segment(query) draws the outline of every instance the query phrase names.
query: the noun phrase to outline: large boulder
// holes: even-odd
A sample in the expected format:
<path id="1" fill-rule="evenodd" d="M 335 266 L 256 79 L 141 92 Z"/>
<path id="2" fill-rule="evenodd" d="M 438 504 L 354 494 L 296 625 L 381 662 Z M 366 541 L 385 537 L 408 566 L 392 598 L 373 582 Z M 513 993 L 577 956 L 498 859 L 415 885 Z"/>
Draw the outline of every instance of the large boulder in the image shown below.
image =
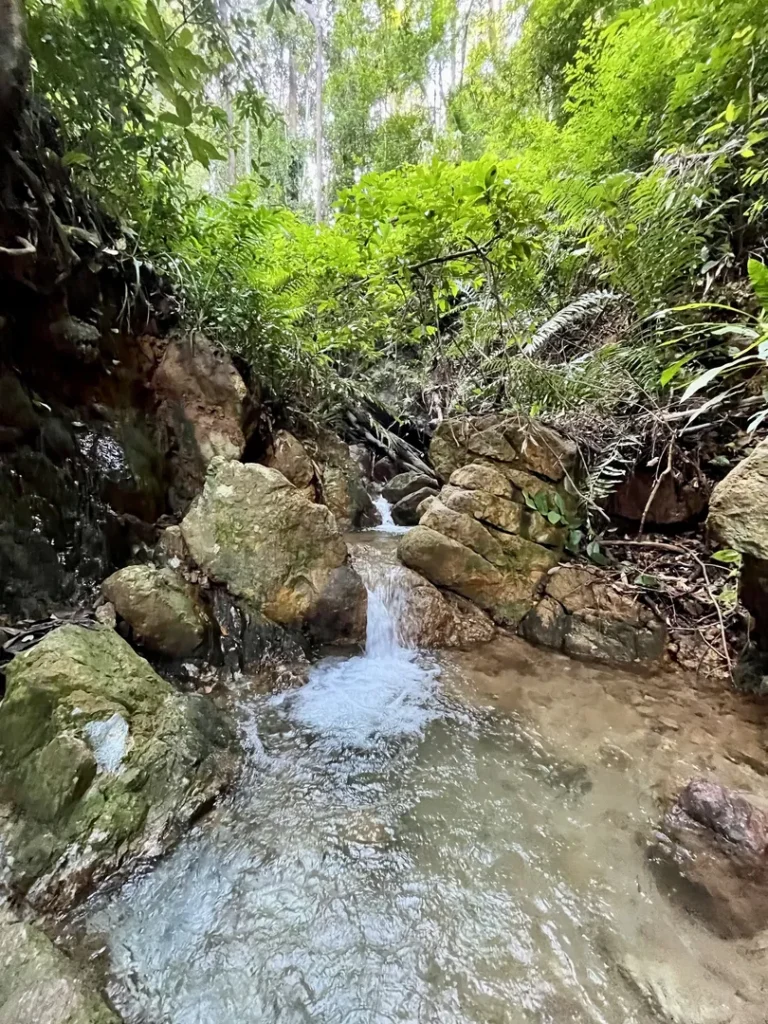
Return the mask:
<path id="1" fill-rule="evenodd" d="M 431 486 L 412 491 L 399 500 L 392 508 L 391 513 L 394 523 L 403 526 L 413 526 L 419 522 L 421 515 L 420 508 L 423 502 L 432 497 L 436 497 L 438 493 L 437 489 Z"/>
<path id="2" fill-rule="evenodd" d="M 191 655 L 202 643 L 205 637 L 206 621 L 195 589 L 171 568 L 161 568 L 147 564 L 124 567 L 108 577 L 102 585 L 102 593 L 114 606 L 116 611 L 131 627 L 138 642 L 156 652 L 176 657 Z"/>
<path id="3" fill-rule="evenodd" d="M 0 1024 L 119 1024 L 119 1019 L 90 985 L 74 963 L 48 939 L 44 933 L 25 921 L 6 905 L 2 905 L 0 912 Z"/>
<path id="4" fill-rule="evenodd" d="M 578 469 L 578 453 L 574 443 L 555 431 L 533 420 L 490 415 L 444 420 L 434 433 L 430 446 L 430 460 L 439 477 L 447 482 L 455 471 L 470 463 L 485 463 L 500 471 L 513 483 L 518 473 L 527 474 L 531 477 L 558 483 L 567 476 L 572 477 Z M 520 489 L 525 480 L 523 476 L 516 485 Z"/>
<path id="5" fill-rule="evenodd" d="M 382 494 L 391 504 L 395 505 L 410 494 L 426 488 L 439 489 L 434 478 L 420 472 L 408 471 L 394 476 L 382 489 Z"/>
<path id="6" fill-rule="evenodd" d="M 707 528 L 709 535 L 721 546 L 731 548 L 757 559 L 768 561 L 768 441 L 763 441 L 721 481 L 714 488 L 710 500 Z"/>
<path id="7" fill-rule="evenodd" d="M 768 817 L 743 796 L 727 789 L 715 781 L 700 778 L 691 780 L 677 797 L 664 818 L 663 828 L 648 851 L 657 868 L 661 884 L 677 902 L 682 903 L 686 910 L 700 916 L 711 929 L 723 938 L 750 937 L 768 927 Z"/>
<path id="8" fill-rule="evenodd" d="M 402 540 L 399 551 L 401 560 L 436 584 L 476 603 L 500 624 L 514 627 L 534 606 L 543 588 L 545 576 L 557 563 L 566 538 L 564 489 L 557 483 L 545 481 L 520 468 L 520 459 L 510 437 L 523 449 L 517 432 L 505 421 L 493 417 L 441 425 L 433 443 L 433 458 L 450 480 L 436 496 L 426 488 L 407 495 L 393 510 L 393 517 L 403 501 L 417 507 L 409 512 L 418 518 L 418 528 Z M 535 506 L 536 483 L 552 495 L 552 510 L 541 500 L 541 508 L 549 513 L 546 518 Z M 554 472 L 539 453 L 533 463 Z"/>
<path id="9" fill-rule="evenodd" d="M 548 570 L 558 558 L 545 548 L 531 544 L 518 560 L 509 560 L 503 568 L 495 565 L 466 545 L 436 530 L 420 524 L 403 536 L 398 547 L 398 555 L 403 564 L 424 576 L 433 583 L 472 601 L 490 614 L 495 621 L 502 625 L 517 625 L 534 604 L 536 594 Z"/>
<path id="10" fill-rule="evenodd" d="M 619 664 L 653 663 L 661 659 L 664 653 L 666 640 L 666 628 L 648 608 L 621 591 L 596 568 L 573 565 L 562 566 L 548 576 L 544 596 L 521 623 L 521 634 L 531 642 L 563 651 L 574 657 Z"/>
<path id="11" fill-rule="evenodd" d="M 304 444 L 320 471 L 320 479 L 316 481 L 320 501 L 332 511 L 341 532 L 375 526 L 380 522 L 380 516 L 367 489 L 365 479 L 358 460 L 352 456 L 349 446 L 328 430 L 318 430 L 312 438 L 305 439 Z"/>
<path id="12" fill-rule="evenodd" d="M 62 905 L 81 894 L 90 884 L 131 859 L 160 854 L 178 837 L 183 827 L 209 806 L 232 777 L 235 736 L 229 720 L 205 697 L 179 695 L 114 630 L 66 625 L 48 634 L 37 646 L 15 657 L 6 668 L 6 694 L 0 706 L 0 788 L 19 814 L 8 823 L 6 839 L 12 884 L 39 906 Z"/>
<path id="13" fill-rule="evenodd" d="M 740 597 L 755 619 L 754 639 L 763 651 L 768 650 L 768 511 L 768 440 L 764 440 L 715 487 L 710 498 L 707 531 L 711 540 L 720 546 L 734 549 L 743 555 Z"/>
<path id="14" fill-rule="evenodd" d="M 291 628 L 304 628 L 320 640 L 361 640 L 365 634 L 367 594 L 361 580 L 348 563 L 348 552 L 335 518 L 327 507 L 308 501 L 280 472 L 265 466 L 215 459 L 210 465 L 203 492 L 180 526 L 192 558 L 213 580 L 225 584 L 233 595 L 243 599 L 273 622 Z"/>
<path id="15" fill-rule="evenodd" d="M 182 512 L 202 488 L 207 466 L 213 458 L 239 459 L 246 446 L 242 427 L 243 405 L 248 390 L 229 356 L 200 334 L 192 334 L 170 340 L 152 380 L 152 386 L 159 400 L 158 417 L 174 441 L 169 465 L 173 484 L 170 495 L 172 507 Z"/>

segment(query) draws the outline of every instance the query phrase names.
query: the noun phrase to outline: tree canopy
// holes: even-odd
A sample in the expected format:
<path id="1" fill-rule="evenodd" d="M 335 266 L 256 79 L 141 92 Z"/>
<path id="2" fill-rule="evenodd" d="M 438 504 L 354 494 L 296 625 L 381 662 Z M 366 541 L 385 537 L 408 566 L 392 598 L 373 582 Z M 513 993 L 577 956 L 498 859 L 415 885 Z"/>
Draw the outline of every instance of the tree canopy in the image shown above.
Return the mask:
<path id="1" fill-rule="evenodd" d="M 316 0 L 27 0 L 33 93 L 54 116 L 48 141 L 80 185 L 111 213 L 120 244 L 163 269 L 177 285 L 185 319 L 243 355 L 282 400 L 327 416 L 371 395 L 397 416 L 439 418 L 451 411 L 496 405 L 564 411 L 589 403 L 607 409 L 635 394 L 684 397 L 733 377 L 752 393 L 762 393 L 768 158 L 768 30 L 760 0 Z"/>

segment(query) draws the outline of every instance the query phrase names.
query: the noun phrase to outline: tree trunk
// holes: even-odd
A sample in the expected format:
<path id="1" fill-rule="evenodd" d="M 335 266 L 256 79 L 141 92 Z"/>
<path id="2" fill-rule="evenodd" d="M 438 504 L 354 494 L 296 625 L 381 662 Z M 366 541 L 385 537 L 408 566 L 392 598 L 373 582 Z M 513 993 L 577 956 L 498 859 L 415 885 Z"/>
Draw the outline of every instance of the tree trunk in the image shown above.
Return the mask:
<path id="1" fill-rule="evenodd" d="M 315 114 L 315 151 L 316 171 L 315 194 L 315 215 L 316 223 L 321 223 L 325 215 L 324 165 L 323 104 L 324 72 L 323 38 L 322 13 L 319 6 L 315 17 L 316 51 L 316 62 L 315 77 L 316 81 Z"/>
<path id="2" fill-rule="evenodd" d="M 288 49 L 288 93 L 287 116 L 287 125 L 289 137 L 292 141 L 298 136 L 298 118 L 299 114 L 298 105 L 298 86 L 297 75 L 294 52 L 292 43 L 290 43 Z"/>
<path id="3" fill-rule="evenodd" d="M 231 83 L 228 71 L 225 71 L 221 81 L 223 94 L 222 106 L 226 114 L 228 126 L 227 138 L 228 160 L 228 184 L 233 187 L 237 181 L 236 156 L 233 139 L 234 133 L 234 115 L 232 98 Z M 230 0 L 218 0 L 218 15 L 226 34 L 230 22 Z"/>
<path id="4" fill-rule="evenodd" d="M 22 104 L 26 74 L 26 53 L 23 37 L 23 22 L 20 5 L 16 0 L 0 0 L 0 146 L 9 143 L 16 132 Z"/>

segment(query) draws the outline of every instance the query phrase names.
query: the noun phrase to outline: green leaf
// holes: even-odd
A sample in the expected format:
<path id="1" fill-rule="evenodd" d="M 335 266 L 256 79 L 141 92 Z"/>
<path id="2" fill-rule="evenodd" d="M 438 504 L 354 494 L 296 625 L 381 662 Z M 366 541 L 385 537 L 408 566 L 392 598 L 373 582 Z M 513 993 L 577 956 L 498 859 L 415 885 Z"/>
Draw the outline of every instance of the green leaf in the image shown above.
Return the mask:
<path id="1" fill-rule="evenodd" d="M 727 548 L 714 552 L 711 557 L 715 561 L 725 564 L 740 564 L 742 559 L 741 553 L 733 549 Z"/>
<path id="2" fill-rule="evenodd" d="M 534 497 L 534 503 L 536 508 L 541 515 L 545 516 L 549 510 L 549 507 L 546 494 L 544 491 L 539 491 Z"/>
<path id="3" fill-rule="evenodd" d="M 583 531 L 579 529 L 574 529 L 569 532 L 567 546 L 572 552 L 576 552 L 584 536 Z"/>
<path id="4" fill-rule="evenodd" d="M 599 565 L 603 565 L 607 564 L 608 560 L 602 551 L 597 540 L 592 540 L 587 546 L 586 553 L 592 562 Z"/>
<path id="5" fill-rule="evenodd" d="M 754 291 L 764 308 L 768 308 L 768 267 L 764 264 L 756 259 L 750 258 L 748 262 L 748 272 Z"/>
<path id="6" fill-rule="evenodd" d="M 161 81 L 169 85 L 173 85 L 174 76 L 169 63 L 163 51 L 151 41 L 147 40 L 145 45 L 148 61 L 152 69 Z"/>
<path id="7" fill-rule="evenodd" d="M 154 0 L 147 0 L 145 15 L 145 22 L 155 38 L 161 43 L 165 42 L 167 35 L 165 26 L 162 18 Z"/>
<path id="8" fill-rule="evenodd" d="M 736 119 L 738 115 L 739 111 L 732 99 L 728 104 L 724 116 L 727 123 L 733 123 Z"/>
<path id="9" fill-rule="evenodd" d="M 558 511 L 553 509 L 546 513 L 546 517 L 552 525 L 558 525 L 561 521 L 561 515 Z"/>
<path id="10" fill-rule="evenodd" d="M 682 368 L 689 362 L 698 356 L 700 352 L 691 352 L 666 367 L 660 376 L 659 381 L 662 387 L 670 383 Z"/>
<path id="11" fill-rule="evenodd" d="M 82 152 L 76 151 L 67 151 L 62 158 L 62 162 L 65 167 L 78 166 L 83 166 L 88 164 L 91 160 L 90 156 Z"/>
<path id="12" fill-rule="evenodd" d="M 727 371 L 731 371 L 743 363 L 752 361 L 750 356 L 744 356 L 719 365 L 711 368 L 707 370 L 696 378 L 690 383 L 681 397 L 681 404 L 684 403 L 700 390 L 708 385 L 720 375 Z"/>
<path id="13" fill-rule="evenodd" d="M 175 106 L 180 126 L 187 128 L 193 121 L 191 104 L 183 95 L 179 94 L 175 97 Z"/>
<path id="14" fill-rule="evenodd" d="M 214 145 L 187 128 L 184 133 L 193 159 L 207 169 L 212 160 L 224 160 L 225 158 L 216 148 Z"/>
<path id="15" fill-rule="evenodd" d="M 650 574 L 639 574 L 636 580 L 637 585 L 649 588 L 658 588 L 659 584 L 659 581 L 657 577 Z"/>

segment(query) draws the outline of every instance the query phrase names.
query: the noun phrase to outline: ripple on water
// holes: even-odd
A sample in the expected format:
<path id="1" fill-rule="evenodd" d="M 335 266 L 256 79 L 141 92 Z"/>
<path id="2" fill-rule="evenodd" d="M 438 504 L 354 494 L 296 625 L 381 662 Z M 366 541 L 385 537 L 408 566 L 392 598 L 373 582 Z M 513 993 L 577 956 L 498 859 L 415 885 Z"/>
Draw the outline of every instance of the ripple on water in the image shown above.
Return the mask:
<path id="1" fill-rule="evenodd" d="M 512 718 L 489 710 L 469 710 L 445 698 L 435 662 L 399 647 L 392 600 L 373 594 L 366 656 L 321 662 L 307 686 L 290 696 L 253 698 L 241 711 L 251 753 L 239 785 L 229 802 L 193 832 L 174 854 L 112 895 L 94 899 L 86 927 L 108 945 L 111 963 L 110 994 L 129 1024 L 423 1024 L 649 1024 L 651 1017 L 606 961 L 601 936 L 627 894 L 617 893 L 598 864 L 569 871 L 569 854 L 580 840 L 579 807 L 591 795 L 554 783 Z"/>

